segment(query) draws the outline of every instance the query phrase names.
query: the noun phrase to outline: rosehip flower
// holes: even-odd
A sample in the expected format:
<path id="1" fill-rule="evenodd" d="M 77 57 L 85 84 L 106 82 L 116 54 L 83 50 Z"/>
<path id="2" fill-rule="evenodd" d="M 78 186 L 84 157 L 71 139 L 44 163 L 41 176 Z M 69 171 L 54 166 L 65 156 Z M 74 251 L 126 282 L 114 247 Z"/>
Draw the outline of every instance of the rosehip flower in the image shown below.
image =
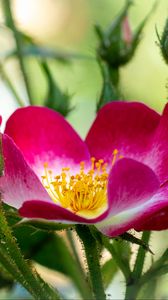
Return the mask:
<path id="1" fill-rule="evenodd" d="M 0 180 L 0 188 L 4 202 L 18 209 L 21 216 L 29 218 L 44 219 L 65 223 L 73 223 L 94 224 L 100 231 L 109 236 L 114 236 L 122 233 L 132 228 L 139 230 L 158 230 L 168 228 L 168 189 L 167 185 L 168 179 L 168 106 L 166 106 L 162 116 L 141 103 L 113 102 L 104 106 L 99 112 L 84 142 L 63 117 L 58 113 L 47 108 L 32 106 L 16 110 L 7 122 L 5 132 L 2 136 L 2 148 L 4 160 L 4 173 Z"/>

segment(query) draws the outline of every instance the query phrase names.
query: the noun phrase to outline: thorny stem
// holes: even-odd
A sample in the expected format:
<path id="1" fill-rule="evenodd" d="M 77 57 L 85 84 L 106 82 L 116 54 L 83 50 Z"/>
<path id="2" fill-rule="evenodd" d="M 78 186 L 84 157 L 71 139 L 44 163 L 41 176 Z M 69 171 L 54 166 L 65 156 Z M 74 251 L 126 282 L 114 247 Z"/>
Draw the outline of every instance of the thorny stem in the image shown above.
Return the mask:
<path id="1" fill-rule="evenodd" d="M 93 292 L 95 299 L 96 300 L 106 300 L 106 296 L 104 290 L 102 279 L 101 270 L 99 260 L 99 253 L 96 240 L 95 239 L 92 235 L 88 227 L 83 225 L 76 225 L 76 230 L 84 246 L 85 253 L 87 261 L 89 273 L 89 275 Z"/>
<path id="2" fill-rule="evenodd" d="M 79 272 L 79 276 L 81 280 L 81 283 L 82 287 L 80 291 L 81 291 L 81 295 L 85 298 L 83 299 L 93 299 L 91 291 L 89 284 L 89 283 L 86 282 L 86 279 L 84 271 L 81 265 L 81 264 L 76 248 L 72 234 L 70 230 L 67 230 L 66 232 L 68 240 L 70 244 L 72 251 L 73 252 L 77 267 Z"/>

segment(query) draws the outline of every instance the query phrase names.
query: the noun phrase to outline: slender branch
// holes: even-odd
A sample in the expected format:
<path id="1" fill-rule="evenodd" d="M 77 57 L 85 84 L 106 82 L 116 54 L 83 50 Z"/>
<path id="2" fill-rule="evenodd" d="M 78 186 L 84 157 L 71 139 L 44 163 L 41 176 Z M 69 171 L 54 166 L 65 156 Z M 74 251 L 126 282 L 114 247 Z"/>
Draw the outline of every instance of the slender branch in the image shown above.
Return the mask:
<path id="1" fill-rule="evenodd" d="M 92 235 L 88 227 L 83 225 L 76 225 L 76 230 L 84 246 L 88 267 L 90 279 L 93 291 L 94 296 L 96 300 L 105 300 L 106 298 L 103 285 L 102 277 L 99 260 L 99 253 L 96 240 L 95 239 Z"/>
<path id="2" fill-rule="evenodd" d="M 23 57 L 22 44 L 21 36 L 19 32 L 16 27 L 12 13 L 11 5 L 11 1 L 9 0 L 3 0 L 2 3 L 3 3 L 4 15 L 5 16 L 7 25 L 10 27 L 13 33 L 15 39 L 17 52 L 18 59 L 22 73 L 26 89 L 30 104 L 33 105 L 33 103 L 30 90 L 30 86 L 28 80 Z"/>
<path id="3" fill-rule="evenodd" d="M 2 78 L 2 79 L 8 87 L 12 93 L 16 100 L 19 105 L 19 106 L 23 107 L 24 106 L 24 102 L 21 99 L 12 83 L 5 71 L 1 63 L 0 64 L 0 74 Z"/>

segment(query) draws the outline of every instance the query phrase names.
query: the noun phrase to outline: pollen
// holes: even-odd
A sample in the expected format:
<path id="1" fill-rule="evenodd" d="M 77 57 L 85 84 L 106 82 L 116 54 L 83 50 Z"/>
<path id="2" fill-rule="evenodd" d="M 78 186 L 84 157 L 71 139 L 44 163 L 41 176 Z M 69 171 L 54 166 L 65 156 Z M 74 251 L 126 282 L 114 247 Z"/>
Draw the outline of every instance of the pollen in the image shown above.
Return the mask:
<path id="1" fill-rule="evenodd" d="M 93 157 L 91 159 L 90 169 L 86 166 L 84 161 L 81 162 L 79 170 L 77 173 L 72 175 L 72 170 L 68 167 L 63 167 L 61 173 L 54 175 L 53 173 L 49 168 L 47 163 L 44 163 L 44 175 L 40 177 L 42 177 L 42 183 L 48 192 L 50 196 L 54 202 L 71 211 L 76 214 L 83 215 L 98 215 L 104 211 L 107 207 L 107 184 L 108 176 L 107 169 L 108 165 L 103 159 L 97 160 Z M 112 154 L 112 166 L 118 158 L 118 151 L 114 150 Z"/>

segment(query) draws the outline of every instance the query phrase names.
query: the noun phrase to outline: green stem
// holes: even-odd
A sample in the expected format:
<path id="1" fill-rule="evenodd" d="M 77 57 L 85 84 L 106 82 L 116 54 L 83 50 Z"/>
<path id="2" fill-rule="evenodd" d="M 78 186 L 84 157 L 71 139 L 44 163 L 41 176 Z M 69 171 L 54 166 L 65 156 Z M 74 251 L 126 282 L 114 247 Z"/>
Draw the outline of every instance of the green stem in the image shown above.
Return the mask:
<path id="1" fill-rule="evenodd" d="M 97 60 L 98 64 L 100 69 L 103 81 L 102 89 L 99 101 L 97 103 L 97 107 L 96 111 L 98 112 L 101 107 L 107 103 L 120 98 L 119 95 L 118 89 L 114 84 L 113 80 L 111 80 L 111 77 L 110 70 L 107 64 L 101 60 L 101 59 L 98 55 Z"/>
<path id="2" fill-rule="evenodd" d="M 30 266 L 24 259 L 16 242 L 15 238 L 14 238 L 6 220 L 6 218 L 2 208 L 2 203 L 0 206 L 0 238 L 2 246 L 4 242 L 6 251 L 10 259 L 14 262 L 14 266 L 17 267 L 21 275 L 24 279 L 25 281 L 26 287 L 31 294 L 32 294 L 35 299 L 60 299 L 60 297 L 57 291 L 50 288 Z"/>
<path id="3" fill-rule="evenodd" d="M 117 265 L 120 269 L 124 276 L 127 283 L 130 279 L 130 276 L 131 272 L 129 266 L 124 263 L 121 258 L 118 254 L 113 245 L 107 237 L 104 236 L 102 237 L 103 243 L 105 247 L 111 254 Z"/>
<path id="4" fill-rule="evenodd" d="M 144 265 L 145 258 L 146 254 L 146 250 L 141 246 L 139 246 L 139 248 L 137 256 L 134 267 L 131 278 L 131 282 L 126 286 L 125 300 L 127 299 L 130 300 L 135 300 L 139 292 L 140 287 L 141 289 L 140 280 Z M 150 237 L 150 231 L 144 231 L 141 239 L 143 243 L 148 244 Z"/>
<path id="5" fill-rule="evenodd" d="M 108 66 L 111 79 L 112 84 L 114 85 L 116 89 L 118 89 L 119 81 L 119 68 L 115 68 Z"/>
<path id="6" fill-rule="evenodd" d="M 1 63 L 0 66 L 0 73 L 3 80 L 12 93 L 16 100 L 19 105 L 19 106 L 23 107 L 24 105 L 23 101 L 20 98 L 20 97 L 17 92 L 11 81 L 5 71 Z"/>
<path id="7" fill-rule="evenodd" d="M 23 77 L 26 89 L 30 104 L 33 105 L 33 103 L 31 95 L 30 88 L 25 67 L 23 56 L 22 45 L 22 41 L 21 36 L 15 25 L 14 19 L 12 13 L 11 5 L 11 1 L 9 0 L 4 0 L 2 1 L 3 5 L 4 13 L 6 20 L 7 25 L 10 27 L 14 35 L 15 40 L 16 44 L 17 54 L 19 62 Z"/>
<path id="8" fill-rule="evenodd" d="M 84 246 L 88 267 L 90 279 L 93 291 L 94 296 L 96 300 L 105 300 L 106 298 L 103 285 L 101 272 L 99 260 L 99 253 L 97 243 L 95 239 L 92 235 L 88 227 L 83 225 L 76 225 L 76 230 Z"/>
<path id="9" fill-rule="evenodd" d="M 84 271 L 81 264 L 74 242 L 72 234 L 70 230 L 67 230 L 67 237 L 71 247 L 73 253 L 75 258 L 76 263 L 78 270 L 79 276 L 81 283 L 81 287 L 80 292 L 84 299 L 93 299 L 90 288 L 87 282 L 86 281 L 86 277 L 84 273 Z"/>

